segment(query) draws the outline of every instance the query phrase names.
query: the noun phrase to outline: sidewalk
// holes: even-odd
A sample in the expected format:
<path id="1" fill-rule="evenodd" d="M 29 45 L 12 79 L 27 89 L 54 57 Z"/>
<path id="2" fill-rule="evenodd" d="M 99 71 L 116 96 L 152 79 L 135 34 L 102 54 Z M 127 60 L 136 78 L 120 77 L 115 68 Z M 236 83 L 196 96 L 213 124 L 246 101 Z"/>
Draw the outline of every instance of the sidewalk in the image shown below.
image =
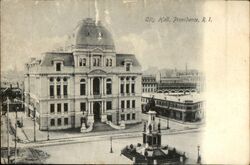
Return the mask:
<path id="1" fill-rule="evenodd" d="M 53 131 L 49 131 L 49 140 L 62 139 L 66 139 L 84 137 L 89 137 L 105 135 L 114 135 L 130 133 L 137 133 L 141 134 L 141 133 L 143 129 L 144 121 L 147 121 L 147 115 L 143 114 L 142 117 L 143 121 L 139 124 L 135 124 L 127 125 L 125 130 L 113 130 L 98 132 L 80 133 L 80 128 L 78 129 L 63 130 Z M 18 114 L 18 118 L 23 118 L 23 127 L 21 128 L 17 127 L 17 135 L 21 142 L 26 143 L 33 142 L 34 140 L 34 122 L 30 117 L 26 117 L 24 113 L 23 112 L 19 112 Z M 161 122 L 161 128 L 163 131 L 166 130 L 169 132 L 175 132 L 197 128 L 197 127 L 190 126 L 186 126 L 182 124 L 171 121 L 169 121 L 170 130 L 167 130 L 167 123 L 165 119 L 160 120 L 156 117 L 156 122 Z M 35 131 L 36 129 L 36 141 L 47 141 L 48 133 L 47 131 L 41 131 L 39 130 L 39 126 L 36 122 Z M 15 121 L 15 113 L 10 113 L 10 118 L 14 129 L 14 125 Z"/>

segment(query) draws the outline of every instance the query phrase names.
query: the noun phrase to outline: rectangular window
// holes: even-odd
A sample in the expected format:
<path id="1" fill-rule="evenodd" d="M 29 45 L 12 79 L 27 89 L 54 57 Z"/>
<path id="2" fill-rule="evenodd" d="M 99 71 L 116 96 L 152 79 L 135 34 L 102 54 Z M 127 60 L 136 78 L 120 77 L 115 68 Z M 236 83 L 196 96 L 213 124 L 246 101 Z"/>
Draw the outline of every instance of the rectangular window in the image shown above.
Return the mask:
<path id="1" fill-rule="evenodd" d="M 57 113 L 61 113 L 61 104 L 59 104 L 61 103 L 57 104 Z"/>
<path id="2" fill-rule="evenodd" d="M 121 108 L 124 109 L 125 107 L 125 101 L 123 99 L 121 102 Z"/>
<path id="3" fill-rule="evenodd" d="M 126 65 L 126 71 L 130 71 L 130 65 L 132 64 L 128 63 Z"/>
<path id="4" fill-rule="evenodd" d="M 126 93 L 129 93 L 129 84 L 126 84 Z"/>
<path id="5" fill-rule="evenodd" d="M 85 84 L 80 84 L 80 95 L 86 95 L 86 89 Z"/>
<path id="6" fill-rule="evenodd" d="M 50 121 L 50 125 L 53 126 L 55 126 L 55 119 L 51 119 Z"/>
<path id="7" fill-rule="evenodd" d="M 135 114 L 133 112 L 132 116 L 132 120 L 135 120 Z"/>
<path id="8" fill-rule="evenodd" d="M 61 71 L 61 63 L 56 63 L 56 71 Z"/>
<path id="9" fill-rule="evenodd" d="M 106 104 L 106 108 L 107 110 L 111 110 L 112 108 L 112 101 L 107 101 Z"/>
<path id="10" fill-rule="evenodd" d="M 63 90 L 64 96 L 67 96 L 68 95 L 67 90 L 67 85 L 63 85 Z"/>
<path id="11" fill-rule="evenodd" d="M 58 118 L 57 121 L 58 126 L 61 126 L 62 123 L 61 118 Z"/>
<path id="12" fill-rule="evenodd" d="M 127 100 L 127 108 L 130 108 L 130 100 Z"/>
<path id="13" fill-rule="evenodd" d="M 127 120 L 130 120 L 130 114 L 127 114 Z"/>
<path id="14" fill-rule="evenodd" d="M 121 84 L 120 87 L 120 93 L 123 94 L 124 94 L 124 84 Z"/>
<path id="15" fill-rule="evenodd" d="M 50 96 L 53 97 L 54 95 L 54 86 L 52 85 L 50 85 Z"/>
<path id="16" fill-rule="evenodd" d="M 135 93 L 135 84 L 132 84 L 131 88 L 131 92 L 134 93 Z"/>
<path id="17" fill-rule="evenodd" d="M 135 100 L 132 100 L 132 108 L 135 108 Z"/>
<path id="18" fill-rule="evenodd" d="M 68 112 L 68 103 L 64 103 L 64 112 Z"/>
<path id="19" fill-rule="evenodd" d="M 107 94 L 112 94 L 112 87 L 111 83 L 107 83 L 107 87 L 106 91 L 107 89 Z"/>
<path id="20" fill-rule="evenodd" d="M 55 111 L 55 105 L 54 104 L 50 104 L 50 113 L 54 113 Z"/>
<path id="21" fill-rule="evenodd" d="M 80 105 L 80 111 L 84 111 L 82 112 L 86 111 L 86 103 L 85 102 L 81 102 Z"/>
<path id="22" fill-rule="evenodd" d="M 64 118 L 64 125 L 68 125 L 68 118 Z"/>
<path id="23" fill-rule="evenodd" d="M 121 114 L 121 120 L 125 121 L 123 120 L 125 120 L 125 115 L 123 114 Z"/>
<path id="24" fill-rule="evenodd" d="M 57 96 L 60 96 L 61 94 L 60 85 L 57 85 Z"/>

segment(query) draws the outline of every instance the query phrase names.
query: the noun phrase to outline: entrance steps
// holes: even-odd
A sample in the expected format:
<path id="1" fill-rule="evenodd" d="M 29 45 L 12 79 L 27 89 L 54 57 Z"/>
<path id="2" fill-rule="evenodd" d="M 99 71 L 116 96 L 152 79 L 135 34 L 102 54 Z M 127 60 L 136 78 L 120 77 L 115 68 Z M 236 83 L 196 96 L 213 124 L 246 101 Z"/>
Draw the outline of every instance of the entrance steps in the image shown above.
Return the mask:
<path id="1" fill-rule="evenodd" d="M 95 121 L 93 124 L 93 128 L 92 132 L 100 132 L 107 131 L 111 131 L 116 130 L 107 124 L 99 121 Z"/>

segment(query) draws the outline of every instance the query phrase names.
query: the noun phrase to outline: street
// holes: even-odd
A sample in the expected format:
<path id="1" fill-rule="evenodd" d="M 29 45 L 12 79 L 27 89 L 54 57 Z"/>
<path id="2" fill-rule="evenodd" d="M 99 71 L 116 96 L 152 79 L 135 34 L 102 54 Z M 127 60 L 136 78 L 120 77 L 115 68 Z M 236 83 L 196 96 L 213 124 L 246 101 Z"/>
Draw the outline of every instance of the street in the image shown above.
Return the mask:
<path id="1" fill-rule="evenodd" d="M 45 131 L 38 131 L 38 124 L 36 128 L 37 134 L 37 142 L 33 142 L 33 126 L 32 128 L 33 121 L 29 118 L 24 116 L 23 112 L 19 112 L 17 116 L 23 117 L 24 123 L 23 129 L 17 128 L 17 134 L 21 141 L 17 146 L 32 154 L 31 148 L 40 150 L 49 155 L 47 159 L 42 159 L 47 163 L 72 163 L 76 164 L 81 163 L 101 163 L 112 164 L 110 163 L 122 164 L 133 163 L 124 156 L 120 156 L 121 149 L 127 145 L 133 144 L 142 143 L 142 134 L 141 134 L 143 123 L 131 126 L 124 130 L 117 130 L 105 132 L 92 132 L 87 134 L 83 134 L 78 132 L 52 131 L 50 133 L 50 139 L 48 142 L 46 138 L 47 132 Z M 171 121 L 169 120 L 170 130 L 166 130 L 166 120 L 162 119 L 160 120 L 162 127 L 162 144 L 170 146 L 187 153 L 189 163 L 195 163 L 197 158 L 197 146 L 201 144 L 201 136 L 204 129 L 197 129 L 197 126 L 189 126 Z M 1 146 L 7 146 L 6 136 L 7 137 L 7 119 L 4 115 L 2 118 L 1 131 Z M 9 114 L 12 127 L 15 122 L 15 116 L 13 112 Z M 14 136 L 10 134 L 10 146 L 14 147 Z M 110 153 L 110 138 L 112 135 L 112 148 L 115 153 Z M 143 115 L 143 120 L 147 120 L 147 115 Z M 201 154 L 202 152 L 202 146 L 201 148 Z"/>
<path id="2" fill-rule="evenodd" d="M 45 163 L 51 164 L 50 163 L 66 164 L 64 163 L 73 164 L 92 163 L 119 164 L 130 164 L 133 162 L 120 154 L 121 149 L 127 145 L 133 144 L 142 143 L 142 137 L 136 137 L 132 138 L 114 139 L 112 141 L 112 148 L 115 153 L 110 153 L 110 149 L 111 143 L 109 139 L 98 141 L 86 142 L 74 144 L 67 144 L 55 146 L 50 146 L 40 147 L 39 149 L 49 154 L 50 155 L 48 159 L 47 158 Z M 162 135 L 162 145 L 168 145 L 174 147 L 178 150 L 185 151 L 189 158 L 188 163 L 195 163 L 197 158 L 197 146 L 201 144 L 201 132 L 193 132 L 195 133 L 190 133 L 170 135 Z M 201 148 L 201 156 L 202 154 L 202 146 Z"/>

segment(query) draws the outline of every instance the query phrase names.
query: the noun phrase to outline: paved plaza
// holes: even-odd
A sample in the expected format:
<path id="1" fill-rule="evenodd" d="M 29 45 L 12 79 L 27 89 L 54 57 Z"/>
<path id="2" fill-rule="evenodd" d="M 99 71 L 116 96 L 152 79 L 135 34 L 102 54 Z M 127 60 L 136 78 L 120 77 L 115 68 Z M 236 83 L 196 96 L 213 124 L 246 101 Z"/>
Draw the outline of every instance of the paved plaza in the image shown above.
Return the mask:
<path id="1" fill-rule="evenodd" d="M 86 133 L 82 133 L 80 132 L 80 128 L 65 130 L 51 131 L 41 131 L 39 130 L 39 126 L 36 122 L 35 128 L 36 132 L 35 130 L 36 141 L 47 141 L 49 135 L 49 140 L 58 139 L 64 139 L 80 137 L 91 136 L 95 136 L 109 134 L 120 134 L 124 133 L 141 132 L 143 128 L 143 122 L 146 121 L 148 116 L 144 114 L 142 114 L 142 119 L 143 117 L 142 123 L 136 124 L 126 125 L 126 129 L 124 130 L 119 130 L 109 129 L 101 131 L 97 131 L 93 130 L 92 132 Z M 17 135 L 21 142 L 33 142 L 34 140 L 34 122 L 31 118 L 26 116 L 23 112 L 18 112 L 18 118 L 23 120 L 23 127 L 21 128 L 17 127 Z M 199 125 L 188 125 L 172 121 L 169 121 L 169 125 L 171 129 L 168 131 L 172 132 L 176 132 L 186 130 L 199 128 L 201 126 Z M 167 127 L 167 121 L 168 120 L 164 119 L 159 120 L 157 117 L 156 121 L 161 123 L 161 129 L 166 131 Z M 15 119 L 15 114 L 16 113 L 12 112 L 9 114 L 12 127 L 12 129 L 16 127 L 14 127 Z"/>

